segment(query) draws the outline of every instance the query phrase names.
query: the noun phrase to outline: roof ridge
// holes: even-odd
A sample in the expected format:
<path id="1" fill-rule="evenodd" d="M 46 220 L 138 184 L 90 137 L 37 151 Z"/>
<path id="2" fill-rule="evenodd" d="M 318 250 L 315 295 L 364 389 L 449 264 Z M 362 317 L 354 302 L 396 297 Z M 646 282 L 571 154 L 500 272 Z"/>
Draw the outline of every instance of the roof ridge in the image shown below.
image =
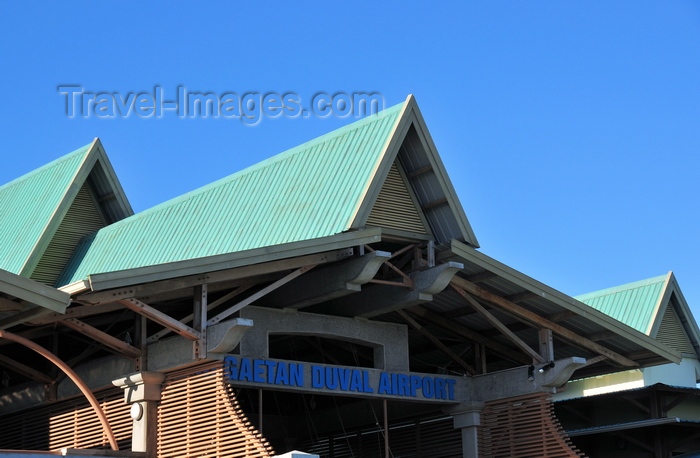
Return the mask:
<path id="1" fill-rule="evenodd" d="M 28 172 L 4 184 L 0 185 L 0 191 L 1 191 L 26 180 L 40 173 L 61 163 L 74 158 L 74 157 L 82 154 L 86 156 L 89 154 L 94 143 L 94 141 L 85 145 L 50 162 Z"/>

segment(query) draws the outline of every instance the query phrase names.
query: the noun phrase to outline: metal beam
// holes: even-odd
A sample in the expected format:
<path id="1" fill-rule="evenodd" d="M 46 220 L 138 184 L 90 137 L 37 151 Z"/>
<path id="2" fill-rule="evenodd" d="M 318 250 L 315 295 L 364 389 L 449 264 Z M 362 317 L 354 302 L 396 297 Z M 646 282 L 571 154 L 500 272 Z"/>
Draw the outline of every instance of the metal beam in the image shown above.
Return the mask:
<path id="1" fill-rule="evenodd" d="M 467 363 L 436 337 L 401 309 L 396 312 L 408 323 L 429 340 L 437 347 L 445 353 L 455 362 L 464 369 L 471 375 L 476 375 L 476 370 L 472 366 Z"/>
<path id="2" fill-rule="evenodd" d="M 248 290 L 253 287 L 257 283 L 247 283 L 249 284 L 242 285 L 213 302 L 207 304 L 207 311 L 210 311 Z M 167 328 L 166 328 L 148 337 L 147 343 L 153 343 L 158 341 L 173 331 Z M 181 323 L 186 324 L 192 322 L 194 314 L 190 314 L 179 320 Z"/>
<path id="3" fill-rule="evenodd" d="M 202 359 L 207 357 L 207 313 L 208 309 L 207 305 L 208 301 L 208 290 L 206 284 L 202 284 L 194 287 L 193 302 L 193 328 L 200 333 L 201 338 L 193 342 L 193 358 L 196 360 Z"/>
<path id="4" fill-rule="evenodd" d="M 70 318 L 82 318 L 115 311 L 119 310 L 123 310 L 123 305 L 115 302 L 96 305 L 83 306 L 75 307 L 71 307 L 67 309 L 65 314 L 53 313 L 34 319 L 29 322 L 33 325 L 39 325 L 48 324 L 63 320 Z"/>
<path id="5" fill-rule="evenodd" d="M 453 333 L 483 345 L 507 358 L 523 364 L 531 364 L 531 359 L 507 346 L 455 322 L 430 311 L 420 306 L 416 306 L 408 309 L 411 313 L 434 323 Z"/>
<path id="6" fill-rule="evenodd" d="M 141 351 L 137 348 L 85 323 L 74 318 L 70 318 L 59 322 L 63 325 L 80 333 L 89 337 L 107 347 L 112 349 L 129 358 L 137 358 L 141 356 Z"/>
<path id="7" fill-rule="evenodd" d="M 469 294 L 461 288 L 457 287 L 453 284 L 453 288 L 481 315 L 502 333 L 506 337 L 527 354 L 535 361 L 540 363 L 545 362 L 544 358 L 521 339 L 492 314 L 488 311 Z"/>
<path id="8" fill-rule="evenodd" d="M 53 383 L 53 379 L 47 375 L 19 362 L 0 354 L 0 364 L 13 371 L 37 382 L 48 384 Z"/>
<path id="9" fill-rule="evenodd" d="M 207 322 L 208 325 L 213 325 L 218 323 L 229 316 L 255 301 L 289 282 L 315 267 L 317 265 L 312 265 L 303 266 L 259 291 L 214 317 Z"/>
<path id="10" fill-rule="evenodd" d="M 215 283 L 240 279 L 298 268 L 308 265 L 315 265 L 342 260 L 352 256 L 353 248 L 348 248 L 340 250 L 256 264 L 230 269 L 222 270 L 159 281 L 110 290 L 89 293 L 79 296 L 78 300 L 90 303 L 99 303 L 117 301 L 122 299 L 137 298 L 179 289 L 190 288 L 205 283 L 211 285 Z"/>
<path id="11" fill-rule="evenodd" d="M 551 328 L 552 332 L 568 340 L 573 343 L 596 353 L 607 357 L 611 360 L 626 367 L 638 367 L 639 364 L 626 357 L 584 337 L 525 308 L 509 301 L 460 277 L 454 277 L 452 283 L 467 292 L 481 298 L 514 316 L 532 323 L 537 327 Z"/>
<path id="12" fill-rule="evenodd" d="M 192 328 L 181 323 L 177 320 L 142 302 L 134 298 L 120 300 L 119 302 L 131 310 L 167 328 L 189 340 L 195 341 L 201 338 L 201 333 Z"/>

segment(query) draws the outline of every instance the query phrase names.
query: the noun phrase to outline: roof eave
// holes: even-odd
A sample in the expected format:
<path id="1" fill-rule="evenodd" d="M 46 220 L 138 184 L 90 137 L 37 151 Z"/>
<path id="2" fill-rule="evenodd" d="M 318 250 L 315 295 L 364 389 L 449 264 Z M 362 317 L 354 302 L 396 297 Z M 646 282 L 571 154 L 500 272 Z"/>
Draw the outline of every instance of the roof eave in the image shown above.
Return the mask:
<path id="1" fill-rule="evenodd" d="M 69 294 L 43 284 L 7 271 L 0 269 L 0 292 L 7 294 L 53 312 L 64 313 L 71 300 Z"/>
<path id="2" fill-rule="evenodd" d="M 616 334 L 670 362 L 680 363 L 682 356 L 679 352 L 620 322 L 587 305 L 528 276 L 490 257 L 459 241 L 453 239 L 451 250 L 457 257 L 476 264 L 525 289 L 551 302 L 556 305 L 585 318 L 596 324 L 616 333 Z"/>
<path id="3" fill-rule="evenodd" d="M 155 265 L 105 273 L 97 273 L 89 275 L 88 281 L 91 291 L 99 291 L 205 273 L 228 269 L 329 251 L 375 243 L 381 240 L 381 228 L 369 228 L 361 230 L 345 232 L 331 236 L 230 253 Z"/>

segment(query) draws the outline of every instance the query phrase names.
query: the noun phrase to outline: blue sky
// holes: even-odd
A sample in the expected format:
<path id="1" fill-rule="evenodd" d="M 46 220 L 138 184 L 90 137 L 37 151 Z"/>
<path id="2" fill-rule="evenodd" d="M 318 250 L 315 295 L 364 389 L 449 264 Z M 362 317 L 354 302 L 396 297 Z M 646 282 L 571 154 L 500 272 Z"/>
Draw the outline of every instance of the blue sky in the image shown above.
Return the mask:
<path id="1" fill-rule="evenodd" d="M 157 86 L 173 96 L 179 87 L 210 93 L 294 92 L 307 101 L 316 92 L 380 92 L 388 107 L 414 94 L 465 209 L 485 253 L 568 294 L 575 295 L 674 271 L 696 317 L 700 319 L 700 216 L 698 212 L 700 158 L 700 3 L 690 1 L 468 2 L 461 4 L 404 2 L 298 3 L 269 2 L 260 6 L 239 2 L 4 2 L 0 8 L 1 153 L 0 183 L 6 182 L 100 137 L 137 212 L 227 175 L 352 121 L 336 118 L 263 119 L 253 127 L 232 119 L 163 117 L 67 118 L 65 97 L 56 89 L 62 85 L 82 86 L 86 91 L 126 94 L 151 91 Z"/>

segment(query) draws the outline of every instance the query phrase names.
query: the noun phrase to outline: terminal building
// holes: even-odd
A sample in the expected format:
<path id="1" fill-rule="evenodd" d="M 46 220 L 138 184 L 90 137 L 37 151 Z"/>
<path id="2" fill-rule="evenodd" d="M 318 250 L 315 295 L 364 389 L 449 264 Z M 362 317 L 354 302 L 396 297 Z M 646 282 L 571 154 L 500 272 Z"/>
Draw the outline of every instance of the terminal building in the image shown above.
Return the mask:
<path id="1" fill-rule="evenodd" d="M 323 457 L 572 457 L 589 455 L 566 431 L 555 411 L 554 396 L 565 391 L 569 381 L 682 363 L 688 352 L 517 271 L 483 253 L 413 96 L 406 101 L 135 215 L 99 139 L 0 188 L 0 457 L 65 456 L 210 457 L 272 457 L 298 450 Z M 697 440 L 684 442 L 664 457 L 699 449 Z"/>

